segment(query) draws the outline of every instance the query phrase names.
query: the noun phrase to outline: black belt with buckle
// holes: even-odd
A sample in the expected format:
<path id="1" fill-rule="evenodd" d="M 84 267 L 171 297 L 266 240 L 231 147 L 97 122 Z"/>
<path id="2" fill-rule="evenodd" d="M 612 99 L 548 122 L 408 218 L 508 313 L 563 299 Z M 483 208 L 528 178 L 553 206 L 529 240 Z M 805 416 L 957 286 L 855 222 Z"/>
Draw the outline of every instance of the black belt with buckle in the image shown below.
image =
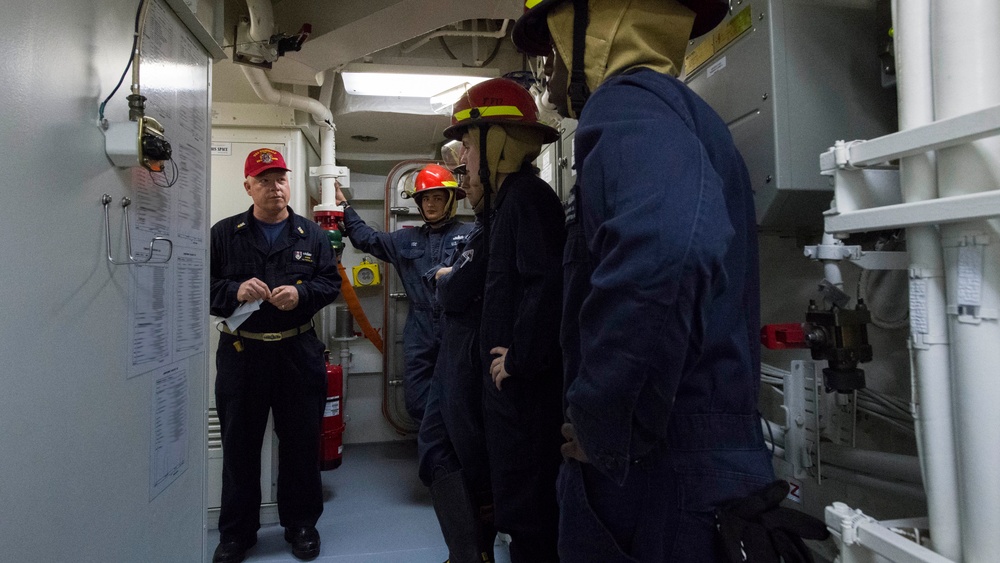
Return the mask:
<path id="1" fill-rule="evenodd" d="M 251 332 L 239 330 L 230 330 L 223 322 L 218 325 L 220 331 L 232 335 L 242 338 L 246 338 L 266 342 L 275 342 L 294 337 L 313 329 L 313 323 L 311 322 L 295 328 L 279 332 Z"/>

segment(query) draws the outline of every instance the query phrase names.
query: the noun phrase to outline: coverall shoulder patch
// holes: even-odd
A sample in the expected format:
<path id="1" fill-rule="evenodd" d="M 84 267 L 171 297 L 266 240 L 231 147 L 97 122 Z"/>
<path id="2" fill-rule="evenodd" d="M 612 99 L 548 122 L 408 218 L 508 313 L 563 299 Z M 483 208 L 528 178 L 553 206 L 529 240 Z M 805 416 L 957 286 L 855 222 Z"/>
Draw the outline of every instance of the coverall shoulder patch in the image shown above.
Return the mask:
<path id="1" fill-rule="evenodd" d="M 575 223 L 577 218 L 577 212 L 576 197 L 578 189 L 578 186 L 574 185 L 567 199 L 563 204 L 565 217 L 565 225 L 568 226 Z"/>

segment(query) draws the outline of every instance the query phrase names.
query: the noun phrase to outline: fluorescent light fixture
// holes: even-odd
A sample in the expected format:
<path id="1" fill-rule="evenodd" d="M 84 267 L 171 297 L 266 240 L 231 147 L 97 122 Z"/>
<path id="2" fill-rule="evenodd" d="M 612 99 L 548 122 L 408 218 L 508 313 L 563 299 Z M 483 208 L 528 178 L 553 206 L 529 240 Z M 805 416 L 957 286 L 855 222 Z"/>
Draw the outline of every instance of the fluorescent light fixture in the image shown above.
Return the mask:
<path id="1" fill-rule="evenodd" d="M 347 65 L 341 73 L 347 94 L 364 96 L 406 97 L 429 98 L 445 93 L 455 92 L 453 102 L 467 87 L 499 75 L 496 69 L 456 67 L 437 67 L 352 63 Z"/>

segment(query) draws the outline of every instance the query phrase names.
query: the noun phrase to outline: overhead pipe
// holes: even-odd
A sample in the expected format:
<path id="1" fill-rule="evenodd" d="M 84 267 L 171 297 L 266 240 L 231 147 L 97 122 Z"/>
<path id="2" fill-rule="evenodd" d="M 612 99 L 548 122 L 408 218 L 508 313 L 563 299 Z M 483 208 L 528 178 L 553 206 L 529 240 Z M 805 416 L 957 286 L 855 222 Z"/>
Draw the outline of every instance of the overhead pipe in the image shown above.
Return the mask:
<path id="1" fill-rule="evenodd" d="M 928 516 L 932 533 L 929 547 L 948 559 L 959 560 L 961 556 L 961 519 L 959 510 L 958 473 L 953 412 L 950 349 L 946 303 L 945 270 L 939 231 L 933 226 L 911 227 L 906 230 L 907 247 L 910 259 L 910 302 L 911 406 L 928 506 Z M 893 0 L 892 5 L 898 102 L 899 127 L 902 131 L 934 122 L 930 16 L 930 0 Z M 903 203 L 931 200 L 938 197 L 936 162 L 933 152 L 900 159 L 900 183 Z"/>
<path id="2" fill-rule="evenodd" d="M 497 32 L 480 31 L 442 30 L 435 31 L 429 34 L 414 44 L 406 47 L 402 51 L 403 54 L 408 54 L 434 39 L 440 37 L 461 37 L 490 38 L 503 39 L 506 35 L 506 31 L 510 20 L 504 19 L 501 27 Z"/>
<path id="3" fill-rule="evenodd" d="M 266 102 L 307 112 L 321 128 L 321 163 L 320 170 L 322 202 L 318 209 L 336 208 L 335 137 L 335 127 L 330 109 L 318 101 L 308 97 L 275 89 L 262 69 L 246 65 L 240 65 L 252 88 L 259 98 Z M 257 41 L 269 40 L 274 29 L 273 11 L 270 0 L 247 0 L 251 21 L 250 37 Z"/>
<path id="4" fill-rule="evenodd" d="M 271 0 L 247 0 L 250 22 L 249 37 L 257 42 L 262 42 L 269 41 L 273 33 L 274 23 Z"/>
<path id="5" fill-rule="evenodd" d="M 1000 549 L 1000 480 L 996 476 L 1000 438 L 1000 390 L 995 377 L 1000 360 L 1000 279 L 1000 221 L 995 218 L 940 226 L 946 275 L 946 304 L 949 320 L 957 444 L 962 554 L 961 561 L 993 561 Z M 1000 52 L 1000 4 L 994 0 L 931 0 L 930 40 L 934 120 L 943 120 L 1000 105 L 1000 60 L 987 54 Z M 1000 138 L 992 137 L 937 151 L 937 176 L 941 198 L 997 190 L 1000 185 Z"/>
<path id="6" fill-rule="evenodd" d="M 321 126 L 320 141 L 321 148 L 320 152 L 321 164 L 317 175 L 321 181 L 321 203 L 313 209 L 317 212 L 330 213 L 342 210 L 336 201 L 336 179 L 339 173 L 335 163 L 335 127 L 330 109 L 315 99 L 292 93 L 276 90 L 262 69 L 245 65 L 240 65 L 255 93 L 264 101 L 273 104 L 292 108 L 310 113 L 314 121 Z"/>

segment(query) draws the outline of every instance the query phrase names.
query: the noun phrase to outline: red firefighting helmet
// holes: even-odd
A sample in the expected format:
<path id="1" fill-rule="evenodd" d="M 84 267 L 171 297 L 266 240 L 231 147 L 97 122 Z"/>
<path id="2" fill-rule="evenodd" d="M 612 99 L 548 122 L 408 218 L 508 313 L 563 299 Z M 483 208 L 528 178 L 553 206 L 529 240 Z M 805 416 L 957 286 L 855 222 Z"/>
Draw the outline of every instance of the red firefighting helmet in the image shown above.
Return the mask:
<path id="1" fill-rule="evenodd" d="M 569 0 L 525 0 L 524 5 L 525 12 L 516 22 L 512 32 L 512 40 L 520 52 L 533 56 L 546 56 L 552 52 L 552 42 L 546 19 L 549 12 L 558 5 Z M 690 38 L 696 38 L 710 31 L 718 25 L 729 11 L 729 0 L 675 0 L 695 12 L 695 19 Z"/>
<path id="2" fill-rule="evenodd" d="M 427 221 L 421 202 L 423 196 L 437 190 L 445 190 L 448 196 L 446 204 L 447 209 L 444 216 L 441 220 L 452 219 L 457 213 L 457 201 L 466 197 L 464 190 L 460 189 L 457 182 L 451 172 L 445 167 L 435 164 L 428 164 L 417 173 L 414 182 L 414 187 L 411 195 L 416 201 L 418 210 L 422 218 Z"/>
<path id="3" fill-rule="evenodd" d="M 421 196 L 433 190 L 445 189 L 450 191 L 456 195 L 457 199 L 461 199 L 465 197 L 464 191 L 459 188 L 458 184 L 453 175 L 447 168 L 436 164 L 428 164 L 416 175 L 412 196 L 419 202 Z"/>
<path id="4" fill-rule="evenodd" d="M 470 88 L 453 106 L 451 126 L 444 130 L 444 134 L 447 138 L 459 140 L 467 128 L 483 124 L 500 125 L 513 125 L 540 130 L 544 133 L 543 143 L 549 143 L 558 139 L 559 135 L 555 129 L 538 121 L 538 110 L 534 100 L 528 91 L 516 82 L 505 78 L 497 78 L 482 82 Z"/>

